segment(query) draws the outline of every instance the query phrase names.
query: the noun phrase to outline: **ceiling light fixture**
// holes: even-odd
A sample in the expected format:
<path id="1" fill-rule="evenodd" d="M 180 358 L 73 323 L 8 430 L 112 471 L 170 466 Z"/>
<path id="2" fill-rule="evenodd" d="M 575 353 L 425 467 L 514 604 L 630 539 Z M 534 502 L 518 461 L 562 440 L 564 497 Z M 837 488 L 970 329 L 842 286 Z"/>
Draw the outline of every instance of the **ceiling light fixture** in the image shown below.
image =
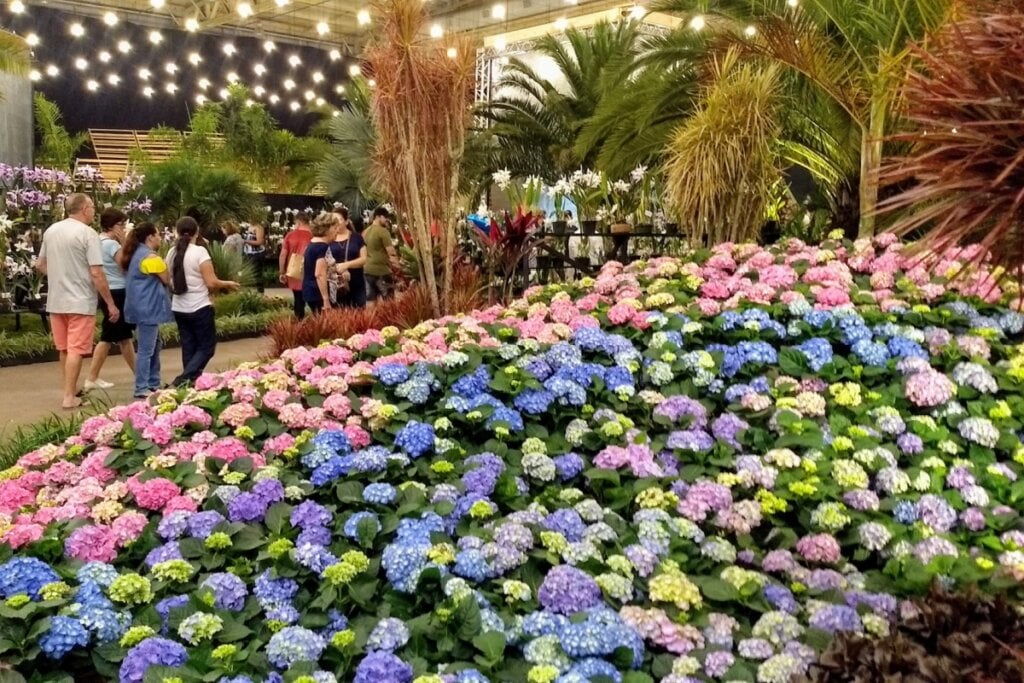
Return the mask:
<path id="1" fill-rule="evenodd" d="M 148 80 L 151 76 L 151 71 L 147 68 L 142 68 L 138 70 L 138 75 L 140 79 L 144 80 Z"/>
<path id="2" fill-rule="evenodd" d="M 84 57 L 79 57 L 75 59 L 74 64 L 75 67 L 80 70 L 86 70 L 88 67 L 88 62 Z"/>
<path id="3" fill-rule="evenodd" d="M 25 12 L 26 8 L 25 4 L 20 0 L 12 0 L 9 4 L 9 9 L 12 13 L 16 14 L 20 14 Z"/>
<path id="4" fill-rule="evenodd" d="M 86 87 L 89 91 L 94 92 L 99 89 L 99 84 L 95 79 L 91 79 L 86 82 Z"/>
<path id="5" fill-rule="evenodd" d="M 115 26 L 119 21 L 118 17 L 115 12 L 107 11 L 103 16 L 103 20 L 106 25 L 111 26 Z"/>
<path id="6" fill-rule="evenodd" d="M 106 51 L 101 51 L 98 56 L 100 61 L 104 63 L 107 63 L 111 61 L 111 54 Z"/>
<path id="7" fill-rule="evenodd" d="M 223 50 L 224 54 L 230 57 L 236 53 L 236 49 L 233 43 L 228 42 L 223 45 Z"/>
<path id="8" fill-rule="evenodd" d="M 131 43 L 126 40 L 120 40 L 117 44 L 117 48 L 119 52 L 126 54 L 130 52 L 132 48 Z"/>
<path id="9" fill-rule="evenodd" d="M 315 83 L 319 83 L 323 81 L 324 79 L 324 75 L 320 72 L 318 71 L 313 73 L 312 78 Z"/>
<path id="10" fill-rule="evenodd" d="M 369 24 L 371 22 L 371 18 L 369 10 L 363 9 L 358 11 L 357 16 L 357 21 L 360 26 L 364 26 Z"/>
<path id="11" fill-rule="evenodd" d="M 271 40 L 266 40 L 263 44 L 264 50 L 267 52 L 273 52 L 276 48 L 276 44 Z"/>
<path id="12" fill-rule="evenodd" d="M 83 25 L 80 23 L 72 23 L 69 29 L 70 33 L 73 37 L 78 38 L 84 36 L 85 32 Z"/>
<path id="13" fill-rule="evenodd" d="M 253 6 L 248 2 L 240 2 L 236 7 L 237 13 L 244 19 L 251 17 L 254 13 Z"/>
<path id="14" fill-rule="evenodd" d="M 59 75 L 60 71 L 58 67 L 54 64 L 49 64 L 46 69 L 46 74 L 51 77 L 55 77 Z"/>
<path id="15" fill-rule="evenodd" d="M 350 76 L 355 77 L 361 75 L 361 68 L 358 64 L 354 64 L 349 67 L 348 71 Z"/>
<path id="16" fill-rule="evenodd" d="M 151 30 L 148 37 L 150 42 L 156 45 L 160 44 L 163 40 L 162 32 L 155 30 L 152 31 Z"/>
<path id="17" fill-rule="evenodd" d="M 491 13 L 491 18 L 499 20 L 506 18 L 506 7 L 503 3 L 499 3 L 492 6 Z"/>
<path id="18" fill-rule="evenodd" d="M 696 31 L 701 31 L 706 25 L 706 21 L 702 15 L 695 15 L 689 23 L 690 28 Z"/>
<path id="19" fill-rule="evenodd" d="M 30 47 L 34 47 L 39 45 L 40 41 L 39 36 L 34 33 L 30 33 L 25 37 L 25 41 Z"/>
<path id="20" fill-rule="evenodd" d="M 200 64 L 203 60 L 199 52 L 191 52 L 187 60 L 192 64 L 196 66 Z"/>
<path id="21" fill-rule="evenodd" d="M 189 32 L 196 32 L 199 28 L 199 23 L 197 18 L 193 17 L 188 17 L 185 22 L 185 29 Z"/>
<path id="22" fill-rule="evenodd" d="M 330 30 L 329 24 L 325 21 L 319 21 L 316 25 L 316 30 L 318 34 L 322 36 L 327 34 Z"/>
<path id="23" fill-rule="evenodd" d="M 444 33 L 443 27 L 438 23 L 433 23 L 430 29 L 430 34 L 431 38 L 438 39 L 442 37 Z"/>
<path id="24" fill-rule="evenodd" d="M 341 52 L 337 49 L 332 49 L 329 54 L 329 56 L 332 61 L 338 61 L 341 57 Z"/>

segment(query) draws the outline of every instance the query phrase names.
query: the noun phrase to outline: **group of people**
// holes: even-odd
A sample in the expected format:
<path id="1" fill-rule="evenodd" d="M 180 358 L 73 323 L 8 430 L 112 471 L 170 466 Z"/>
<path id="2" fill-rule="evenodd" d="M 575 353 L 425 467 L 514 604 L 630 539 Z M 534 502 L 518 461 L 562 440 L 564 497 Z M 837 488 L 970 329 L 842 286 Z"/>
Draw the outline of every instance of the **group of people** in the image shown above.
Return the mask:
<path id="1" fill-rule="evenodd" d="M 279 279 L 292 291 L 294 315 L 303 319 L 307 306 L 312 314 L 338 307 L 364 307 L 368 304 L 391 296 L 396 288 L 392 270 L 397 258 L 389 227 L 390 215 L 386 208 L 380 206 L 374 211 L 372 223 L 361 233 L 356 230 L 346 207 L 339 207 L 330 212 L 324 212 L 314 219 L 306 212 L 299 212 L 294 229 L 284 238 L 279 258 Z"/>
<path id="2" fill-rule="evenodd" d="M 66 219 L 53 224 L 44 233 L 36 268 L 48 279 L 47 309 L 63 375 L 62 407 L 73 410 L 82 404 L 77 387 L 84 358 L 92 354 L 97 296 L 103 316 L 100 339 L 85 384 L 86 391 L 114 386 L 98 377 L 112 345 L 117 344 L 125 360 L 135 375 L 134 397 L 143 398 L 161 387 L 159 325 L 175 321 L 180 335 L 183 371 L 170 383 L 175 386 L 196 380 L 213 356 L 217 345 L 211 291 L 239 289 L 239 283 L 218 279 L 209 254 L 202 244 L 198 224 L 192 217 L 181 218 L 176 225 L 177 240 L 164 259 L 159 254 L 162 238 L 154 223 L 144 222 L 127 229 L 128 217 L 118 209 L 106 208 L 100 217 L 101 235 L 92 228 L 96 210 L 92 197 L 77 192 L 65 200 Z M 132 346 L 133 333 L 137 335 L 137 351 Z"/>

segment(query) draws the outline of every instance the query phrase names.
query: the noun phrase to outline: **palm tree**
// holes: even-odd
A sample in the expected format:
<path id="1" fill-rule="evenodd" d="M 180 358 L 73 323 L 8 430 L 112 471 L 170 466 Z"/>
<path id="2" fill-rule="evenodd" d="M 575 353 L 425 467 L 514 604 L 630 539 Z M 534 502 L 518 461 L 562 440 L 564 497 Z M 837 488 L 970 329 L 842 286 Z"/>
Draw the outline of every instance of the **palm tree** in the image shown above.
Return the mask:
<path id="1" fill-rule="evenodd" d="M 6 73 L 17 76 L 24 76 L 28 74 L 31 62 L 31 53 L 27 44 L 20 36 L 0 30 L 0 73 Z M 0 100 L 4 94 L 0 92 Z"/>
<path id="2" fill-rule="evenodd" d="M 365 79 L 359 78 L 352 81 L 347 93 L 348 106 L 337 114 L 324 122 L 325 134 L 331 142 L 327 154 L 317 166 L 317 176 L 328 196 L 338 200 L 357 212 L 380 197 L 380 191 L 373 185 L 371 169 L 376 133 L 370 113 L 370 91 Z"/>
<path id="3" fill-rule="evenodd" d="M 491 157 L 494 170 L 507 167 L 514 176 L 538 175 L 550 180 L 584 166 L 594 166 L 598 152 L 592 147 L 582 155 L 578 153 L 578 139 L 583 128 L 595 113 L 599 103 L 614 87 L 613 72 L 609 67 L 634 54 L 638 45 L 638 24 L 632 20 L 614 23 L 600 22 L 588 30 L 570 29 L 563 35 L 547 35 L 538 39 L 534 47 L 535 53 L 553 62 L 565 83 L 560 85 L 523 60 L 512 57 L 496 87 L 498 96 L 482 107 L 481 114 L 492 123 L 493 144 Z"/>
<path id="4" fill-rule="evenodd" d="M 59 107 L 42 94 L 37 92 L 34 97 L 34 124 L 40 136 L 40 143 L 36 153 L 36 163 L 70 171 L 78 150 L 89 140 L 86 133 L 71 134 L 62 123 L 62 116 Z"/>

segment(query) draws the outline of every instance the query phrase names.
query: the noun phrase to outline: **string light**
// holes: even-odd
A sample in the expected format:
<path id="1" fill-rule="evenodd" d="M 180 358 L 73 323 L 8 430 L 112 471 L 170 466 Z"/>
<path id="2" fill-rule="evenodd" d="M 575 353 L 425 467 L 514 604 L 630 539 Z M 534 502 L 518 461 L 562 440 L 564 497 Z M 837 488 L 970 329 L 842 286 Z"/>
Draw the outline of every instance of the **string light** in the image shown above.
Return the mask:
<path id="1" fill-rule="evenodd" d="M 332 112 L 332 116 L 334 117 L 338 117 L 340 116 L 340 112 L 339 110 L 335 110 Z"/>
<path id="2" fill-rule="evenodd" d="M 38 35 L 34 33 L 30 33 L 25 37 L 25 41 L 30 47 L 34 47 L 39 45 L 40 39 Z"/>
<path id="3" fill-rule="evenodd" d="M 29 77 L 31 81 L 37 81 L 41 80 L 43 75 L 40 71 L 34 69 L 30 72 Z"/>
<path id="4" fill-rule="evenodd" d="M 204 105 L 207 100 L 206 96 L 201 93 L 196 95 L 195 100 L 199 105 Z"/>
<path id="5" fill-rule="evenodd" d="M 16 14 L 20 14 L 25 12 L 26 8 L 25 4 L 20 0 L 12 0 L 9 4 L 9 9 L 12 13 Z"/>
<path id="6" fill-rule="evenodd" d="M 239 79 L 239 78 L 238 74 L 234 72 L 229 72 L 226 77 L 230 84 L 231 83 L 236 83 Z"/>
<path id="7" fill-rule="evenodd" d="M 284 7 L 290 4 L 290 0 L 276 0 L 276 4 L 278 8 Z"/>
<path id="8" fill-rule="evenodd" d="M 299 102 L 292 100 L 289 106 L 292 111 L 297 111 L 299 110 L 301 106 Z"/>
<path id="9" fill-rule="evenodd" d="M 80 70 L 86 70 L 89 65 L 88 61 L 82 57 L 77 57 L 74 62 L 75 67 Z"/>
<path id="10" fill-rule="evenodd" d="M 149 33 L 149 38 L 150 42 L 156 45 L 160 44 L 164 40 L 162 35 L 158 30 L 154 30 Z"/>
<path id="11" fill-rule="evenodd" d="M 252 16 L 254 12 L 252 5 L 248 2 L 240 2 L 236 7 L 237 12 L 244 20 Z"/>
<path id="12" fill-rule="evenodd" d="M 321 107 L 325 105 L 326 104 L 326 100 L 322 97 L 317 97 L 316 100 L 316 105 Z"/>
<path id="13" fill-rule="evenodd" d="M 642 6 L 638 5 L 633 5 L 630 11 L 630 17 L 634 20 L 640 20 L 644 18 L 645 14 L 645 10 Z"/>
<path id="14" fill-rule="evenodd" d="M 197 66 L 203 61 L 201 55 L 197 52 L 191 52 L 188 58 L 189 62 L 194 65 Z"/>
<path id="15" fill-rule="evenodd" d="M 284 88 L 289 91 L 295 88 L 296 84 L 294 80 L 288 77 L 283 83 Z"/>
<path id="16" fill-rule="evenodd" d="M 229 97 L 230 93 L 229 92 L 226 88 L 221 88 L 218 92 L 218 97 L 219 95 L 220 99 L 225 100 Z"/>
<path id="17" fill-rule="evenodd" d="M 119 21 L 118 17 L 115 12 L 107 11 L 103 16 L 103 20 L 105 24 L 112 27 L 116 25 Z"/>
<path id="18" fill-rule="evenodd" d="M 273 104 L 277 104 L 280 100 L 279 96 L 275 94 L 271 94 L 269 97 L 269 101 Z"/>
<path id="19" fill-rule="evenodd" d="M 787 5 L 794 8 L 798 6 L 798 0 L 787 0 Z"/>
<path id="20" fill-rule="evenodd" d="M 58 67 L 54 64 L 47 65 L 46 74 L 51 77 L 55 77 L 59 75 L 60 71 Z"/>
<path id="21" fill-rule="evenodd" d="M 337 49 L 332 49 L 329 54 L 330 59 L 333 61 L 338 61 L 341 57 L 341 52 Z"/>
<path id="22" fill-rule="evenodd" d="M 197 84 L 200 89 L 205 90 L 209 88 L 210 84 L 210 80 L 204 77 L 198 80 Z"/>
<path id="23" fill-rule="evenodd" d="M 253 68 L 255 73 L 260 76 L 264 75 L 266 71 L 266 67 L 261 63 L 256 63 Z"/>
<path id="24" fill-rule="evenodd" d="M 111 54 L 106 51 L 101 51 L 98 56 L 100 61 L 104 63 L 109 63 L 111 60 Z"/>
<path id="25" fill-rule="evenodd" d="M 172 62 L 168 62 L 165 66 L 165 71 L 169 74 L 174 75 L 178 70 L 178 66 Z"/>
<path id="26" fill-rule="evenodd" d="M 308 101 L 312 100 L 316 97 L 315 93 L 311 90 L 306 90 L 304 94 L 304 98 Z"/>
<path id="27" fill-rule="evenodd" d="M 438 39 L 442 37 L 444 33 L 443 27 L 438 23 L 433 23 L 430 29 L 430 34 L 431 38 Z"/>
<path id="28" fill-rule="evenodd" d="M 117 44 L 117 48 L 119 52 L 126 54 L 130 52 L 132 48 L 131 44 L 126 40 L 120 40 Z"/>
<path id="29" fill-rule="evenodd" d="M 87 89 L 92 92 L 96 92 L 99 88 L 99 84 L 95 79 L 91 79 L 87 81 L 86 86 Z"/>
<path id="30" fill-rule="evenodd" d="M 117 86 L 120 82 L 120 77 L 116 74 L 108 74 L 107 81 L 111 86 Z"/>
<path id="31" fill-rule="evenodd" d="M 230 57 L 234 55 L 237 51 L 233 43 L 228 42 L 223 45 L 223 50 L 224 54 Z"/>
<path id="32" fill-rule="evenodd" d="M 147 68 L 140 68 L 138 71 L 138 75 L 140 79 L 144 80 L 148 80 L 151 76 L 151 71 Z"/>
<path id="33" fill-rule="evenodd" d="M 338 94 L 343 94 L 345 91 L 345 86 L 342 84 L 340 84 L 335 86 L 335 92 Z"/>
<path id="34" fill-rule="evenodd" d="M 747 37 L 752 37 L 756 35 L 757 31 L 756 26 L 750 25 L 745 28 L 744 32 Z"/>
<path id="35" fill-rule="evenodd" d="M 175 83 L 171 82 L 166 84 L 165 89 L 168 93 L 173 95 L 178 89 Z"/>
<path id="36" fill-rule="evenodd" d="M 498 3 L 493 5 L 491 11 L 491 16 L 493 19 L 500 20 L 504 19 L 506 16 L 506 6 L 502 3 Z"/>
<path id="37" fill-rule="evenodd" d="M 363 9 L 358 11 L 357 16 L 357 21 L 360 26 L 364 26 L 370 24 L 371 18 L 369 10 Z"/>
<path id="38" fill-rule="evenodd" d="M 289 56 L 288 61 L 289 65 L 294 68 L 298 66 L 302 63 L 301 58 L 297 54 L 293 54 Z"/>
<path id="39" fill-rule="evenodd" d="M 264 50 L 269 53 L 276 49 L 276 44 L 271 40 L 266 40 L 263 44 Z"/>
<path id="40" fill-rule="evenodd" d="M 324 75 L 320 72 L 318 71 L 313 73 L 312 78 L 315 83 L 319 83 L 323 81 L 324 79 Z"/>
<path id="41" fill-rule="evenodd" d="M 701 15 L 697 15 L 692 18 L 689 24 L 690 28 L 691 28 L 695 31 L 701 31 L 706 25 L 705 18 Z"/>
<path id="42" fill-rule="evenodd" d="M 349 67 L 348 71 L 350 76 L 355 77 L 361 75 L 361 69 L 358 64 L 354 64 Z"/>
<path id="43" fill-rule="evenodd" d="M 367 81 L 367 85 L 371 88 L 375 88 L 377 84 L 376 80 L 371 78 Z"/>
<path id="44" fill-rule="evenodd" d="M 155 90 L 151 86 L 147 86 L 142 89 L 142 93 L 145 97 L 150 98 L 155 94 Z"/>
<path id="45" fill-rule="evenodd" d="M 253 91 L 255 95 L 259 96 L 263 96 L 266 92 L 264 87 L 261 85 L 256 85 Z"/>
<path id="46" fill-rule="evenodd" d="M 199 24 L 198 20 L 194 17 L 187 18 L 185 23 L 185 27 L 188 32 L 195 32 L 199 29 Z"/>
<path id="47" fill-rule="evenodd" d="M 330 30 L 328 23 L 325 21 L 321 21 L 316 24 L 316 30 L 318 34 L 322 36 L 327 34 Z"/>
<path id="48" fill-rule="evenodd" d="M 166 5 L 165 0 L 150 0 L 150 5 L 155 9 L 161 9 Z"/>
<path id="49" fill-rule="evenodd" d="M 70 34 L 74 37 L 79 38 L 85 35 L 85 31 L 83 25 L 80 23 L 72 23 L 69 29 Z"/>
<path id="50" fill-rule="evenodd" d="M 564 17 L 559 17 L 554 23 L 554 27 L 559 31 L 565 31 L 569 26 L 568 19 Z"/>
<path id="51" fill-rule="evenodd" d="M 447 50 L 447 55 L 448 57 L 453 59 L 457 57 L 458 53 L 457 49 L 454 47 L 449 47 Z"/>

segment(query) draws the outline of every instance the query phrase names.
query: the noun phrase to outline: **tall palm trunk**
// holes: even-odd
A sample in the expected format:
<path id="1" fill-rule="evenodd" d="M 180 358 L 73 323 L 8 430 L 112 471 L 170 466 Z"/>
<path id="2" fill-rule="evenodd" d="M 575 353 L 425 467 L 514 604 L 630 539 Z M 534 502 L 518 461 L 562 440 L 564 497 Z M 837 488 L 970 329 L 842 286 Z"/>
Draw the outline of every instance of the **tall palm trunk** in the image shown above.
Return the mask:
<path id="1" fill-rule="evenodd" d="M 861 143 L 860 210 L 859 237 L 872 237 L 875 233 L 876 221 L 875 217 L 879 193 L 879 171 L 882 164 L 884 136 L 887 123 L 888 103 L 888 92 L 880 87 L 872 94 L 867 131 L 863 131 Z"/>

